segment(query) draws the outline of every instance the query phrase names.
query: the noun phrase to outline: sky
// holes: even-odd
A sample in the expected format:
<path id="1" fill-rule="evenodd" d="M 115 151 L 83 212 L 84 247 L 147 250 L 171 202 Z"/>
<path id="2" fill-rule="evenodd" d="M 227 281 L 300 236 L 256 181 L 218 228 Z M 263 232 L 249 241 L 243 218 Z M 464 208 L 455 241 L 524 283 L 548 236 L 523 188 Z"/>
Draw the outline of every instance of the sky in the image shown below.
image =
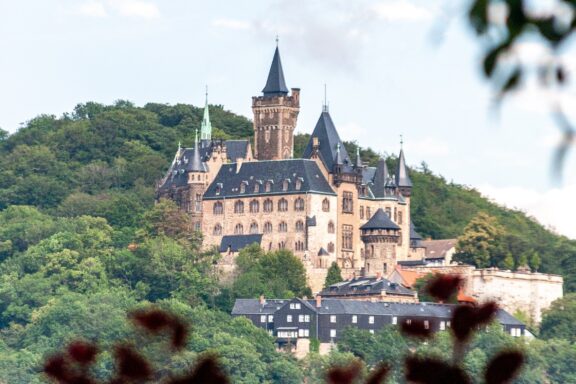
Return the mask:
<path id="1" fill-rule="evenodd" d="M 230 1 L 149 0 L 0 0 L 0 128 L 13 132 L 36 115 L 71 112 L 76 104 L 91 101 L 110 103 L 122 98 L 143 106 L 146 102 L 203 104 L 205 84 L 209 86 L 209 101 L 251 119 L 251 97 L 262 92 L 278 36 L 287 86 L 301 88 L 301 107 L 297 131 L 310 134 L 320 114 L 326 85 L 330 112 L 342 138 L 370 147 L 384 155 L 399 152 L 401 134 L 408 165 L 418 166 L 424 161 L 432 171 L 452 182 L 475 188 L 498 203 L 525 211 L 556 232 L 576 239 L 576 156 L 571 152 L 564 165 L 563 181 L 552 181 L 552 158 L 561 134 L 550 114 L 552 103 L 560 102 L 576 122 L 576 98 L 574 85 L 561 93 L 540 89 L 533 80 L 527 82 L 525 89 L 495 108 L 493 87 L 481 76 L 480 65 L 484 45 L 472 33 L 466 22 L 462 0 L 260 0 Z M 531 66 L 549 58 L 549 53 L 535 41 L 525 41 L 517 48 L 516 57 Z M 576 54 L 570 47 L 561 56 L 571 73 L 576 67 Z"/>

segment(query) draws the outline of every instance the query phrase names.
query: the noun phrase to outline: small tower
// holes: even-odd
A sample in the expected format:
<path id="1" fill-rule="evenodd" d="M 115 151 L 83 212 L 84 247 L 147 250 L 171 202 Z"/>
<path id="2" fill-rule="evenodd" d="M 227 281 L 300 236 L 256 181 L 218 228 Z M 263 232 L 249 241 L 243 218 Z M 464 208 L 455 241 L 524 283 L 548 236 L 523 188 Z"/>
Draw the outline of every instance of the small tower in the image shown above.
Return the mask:
<path id="1" fill-rule="evenodd" d="M 374 275 L 380 273 L 384 276 L 388 276 L 396 267 L 396 250 L 400 237 L 400 227 L 396 225 L 384 211 L 380 207 L 367 223 L 360 227 L 362 240 L 365 245 L 365 260 L 364 271 L 365 275 Z"/>
<path id="2" fill-rule="evenodd" d="M 208 101 L 208 90 L 206 86 L 205 105 L 203 119 L 201 124 L 200 139 L 204 146 L 205 142 L 211 141 L 212 126 L 210 121 Z"/>
<path id="3" fill-rule="evenodd" d="M 189 194 L 188 211 L 192 219 L 193 230 L 201 231 L 202 217 L 202 201 L 203 195 L 208 185 L 207 169 L 206 164 L 202 161 L 201 154 L 200 143 L 198 139 L 198 131 L 196 131 L 195 144 L 190 159 L 186 159 L 186 171 L 188 175 L 188 192 Z"/>
<path id="4" fill-rule="evenodd" d="M 299 109 L 299 97 L 300 89 L 292 88 L 292 94 L 288 96 L 289 92 L 285 82 L 278 46 L 277 45 L 265 87 L 262 91 L 263 95 L 253 97 L 252 107 L 254 116 L 253 124 L 255 133 L 254 144 L 254 157 L 258 160 L 272 160 L 285 159 L 293 157 L 293 133 L 296 126 Z"/>
<path id="5" fill-rule="evenodd" d="M 408 169 L 406 165 L 405 157 L 404 156 L 403 149 L 401 149 L 398 160 L 396 175 L 396 185 L 403 196 L 407 197 L 411 197 L 412 187 L 412 182 L 409 176 Z"/>

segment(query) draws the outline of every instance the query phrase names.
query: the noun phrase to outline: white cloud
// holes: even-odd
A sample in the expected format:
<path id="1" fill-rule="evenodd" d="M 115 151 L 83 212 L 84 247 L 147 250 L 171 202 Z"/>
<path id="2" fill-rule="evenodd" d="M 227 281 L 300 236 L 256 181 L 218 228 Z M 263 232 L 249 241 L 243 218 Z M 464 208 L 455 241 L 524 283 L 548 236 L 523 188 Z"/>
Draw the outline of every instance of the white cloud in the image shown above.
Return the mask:
<path id="1" fill-rule="evenodd" d="M 449 148 L 448 144 L 435 138 L 427 137 L 426 137 L 412 141 L 412 140 L 405 142 L 405 147 L 408 152 L 416 154 L 421 158 L 426 157 L 441 157 L 445 156 L 449 154 Z"/>
<path id="2" fill-rule="evenodd" d="M 95 1 L 89 1 L 79 6 L 77 12 L 79 14 L 92 17 L 104 17 L 108 16 L 108 15 L 104 6 L 101 2 Z"/>
<path id="3" fill-rule="evenodd" d="M 480 192 L 490 198 L 499 203 L 511 208 L 519 209 L 536 218 L 538 221 L 559 233 L 567 236 L 576 239 L 576 227 L 574 224 L 574 218 L 576 215 L 576 184 L 574 184 L 541 192 L 527 188 L 517 187 L 506 187 L 502 188 L 490 186 L 484 186 L 479 188 Z"/>
<path id="4" fill-rule="evenodd" d="M 380 19 L 391 21 L 400 21 L 409 22 L 426 21 L 432 19 L 434 15 L 430 9 L 418 6 L 406 0 L 397 0 L 393 1 L 387 0 L 388 1 L 383 1 L 373 6 L 372 9 Z"/>
<path id="5" fill-rule="evenodd" d="M 224 18 L 220 18 L 212 21 L 212 26 L 220 28 L 236 30 L 247 30 L 251 28 L 251 23 L 241 20 Z"/>
<path id="6" fill-rule="evenodd" d="M 358 137 L 363 135 L 367 133 L 366 129 L 356 122 L 349 122 L 344 124 L 339 124 L 337 127 L 338 132 L 341 139 L 347 141 L 355 141 Z"/>
<path id="7" fill-rule="evenodd" d="M 138 0 L 89 0 L 77 7 L 74 13 L 91 17 L 99 17 L 118 16 L 139 18 L 146 19 L 154 19 L 160 17 L 160 11 L 156 4 L 150 1 Z"/>

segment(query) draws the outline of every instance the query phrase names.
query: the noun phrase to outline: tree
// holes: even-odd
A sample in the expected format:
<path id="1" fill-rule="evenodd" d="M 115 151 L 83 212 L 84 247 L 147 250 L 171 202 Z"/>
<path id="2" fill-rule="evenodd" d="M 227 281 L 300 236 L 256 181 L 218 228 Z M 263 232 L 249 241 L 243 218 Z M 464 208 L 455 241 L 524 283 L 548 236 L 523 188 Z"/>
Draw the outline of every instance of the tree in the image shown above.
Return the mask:
<path id="1" fill-rule="evenodd" d="M 576 293 L 571 293 L 553 302 L 549 309 L 545 311 L 543 317 L 540 329 L 540 336 L 545 339 L 558 338 L 567 340 L 573 343 L 576 342 L 576 324 L 574 320 L 576 317 Z"/>
<path id="2" fill-rule="evenodd" d="M 333 284 L 339 283 L 339 282 L 343 281 L 343 279 L 341 275 L 341 270 L 337 263 L 336 262 L 332 262 L 327 272 L 327 274 L 324 285 L 324 288 L 326 288 Z"/>
<path id="3" fill-rule="evenodd" d="M 484 212 L 480 212 L 473 218 L 465 228 L 463 235 L 458 238 L 457 251 L 455 258 L 459 261 L 475 265 L 480 268 L 484 268 L 497 265 L 498 257 L 502 255 L 499 253 L 499 249 L 501 238 L 504 233 L 503 229 L 496 218 L 489 215 Z"/>

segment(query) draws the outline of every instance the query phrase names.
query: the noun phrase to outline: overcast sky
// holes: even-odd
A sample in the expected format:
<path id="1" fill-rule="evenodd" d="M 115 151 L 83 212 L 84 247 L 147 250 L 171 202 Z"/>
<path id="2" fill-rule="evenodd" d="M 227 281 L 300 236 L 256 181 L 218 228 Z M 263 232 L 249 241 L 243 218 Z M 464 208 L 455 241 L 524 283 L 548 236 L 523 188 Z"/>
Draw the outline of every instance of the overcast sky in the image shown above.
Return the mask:
<path id="1" fill-rule="evenodd" d="M 525 92 L 508 101 L 495 113 L 490 85 L 480 76 L 479 65 L 482 49 L 465 23 L 461 0 L 329 0 L 207 1 L 171 0 L 25 0 L 0 2 L 0 127 L 13 133 L 22 123 L 41 113 L 58 114 L 71 111 L 77 103 L 91 101 L 110 103 L 120 98 L 142 105 L 148 102 L 203 104 L 205 83 L 210 87 L 210 102 L 251 118 L 251 96 L 259 94 L 263 88 L 278 34 L 287 86 L 301 88 L 301 110 L 297 131 L 310 133 L 321 111 L 324 86 L 326 82 L 331 115 L 342 137 L 384 153 L 398 153 L 401 133 L 408 163 L 413 166 L 425 161 L 433 171 L 454 182 L 475 187 L 502 204 L 523 209 L 557 231 L 576 238 L 576 156 L 571 155 L 565 165 L 565 176 L 561 186 L 550 181 L 551 158 L 560 135 L 550 116 L 550 103 L 558 98 L 569 109 L 576 113 L 575 87 L 559 97 L 529 84 Z M 517 54 L 529 63 L 545 59 L 546 52 L 534 42 L 526 41 Z M 576 54 L 564 52 L 565 63 L 576 69 Z"/>

